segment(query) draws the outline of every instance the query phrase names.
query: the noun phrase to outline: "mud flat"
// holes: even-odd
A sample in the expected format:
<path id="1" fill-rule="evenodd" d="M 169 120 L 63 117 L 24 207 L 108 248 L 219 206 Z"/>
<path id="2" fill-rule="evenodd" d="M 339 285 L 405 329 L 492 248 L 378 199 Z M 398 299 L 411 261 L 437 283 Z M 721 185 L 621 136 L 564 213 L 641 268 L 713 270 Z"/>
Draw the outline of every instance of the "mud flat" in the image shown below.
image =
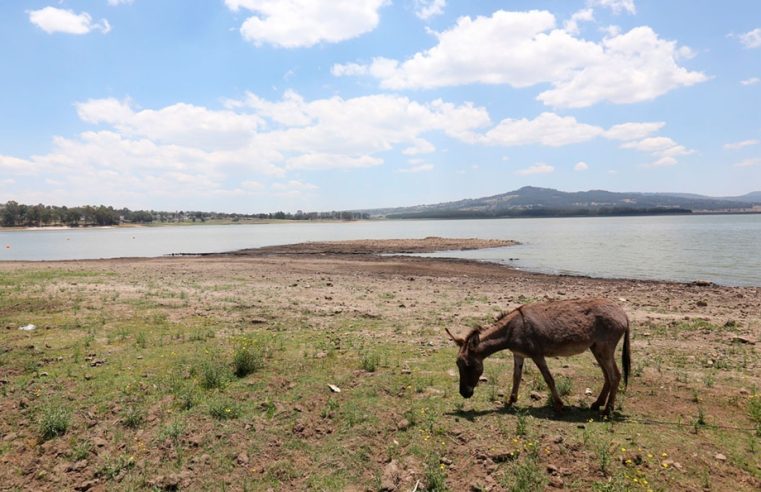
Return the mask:
<path id="1" fill-rule="evenodd" d="M 0 489 L 61 490 L 149 489 L 312 490 L 544 490 L 545 486 L 576 490 L 758 490 L 761 484 L 761 288 L 737 288 L 712 285 L 540 275 L 488 263 L 402 256 L 398 253 L 509 245 L 471 240 L 428 238 L 416 240 L 313 243 L 208 256 L 87 261 L 0 263 Z M 591 354 L 548 361 L 570 411 L 558 416 L 547 405 L 545 386 L 536 368 L 528 367 L 516 407 L 503 405 L 510 388 L 512 358 L 507 352 L 486 360 L 486 379 L 467 402 L 458 395 L 454 348 L 442 329 L 461 330 L 489 321 L 500 312 L 534 300 L 602 297 L 619 301 L 632 319 L 632 375 L 616 415 L 609 421 L 588 410 L 603 381 Z"/>

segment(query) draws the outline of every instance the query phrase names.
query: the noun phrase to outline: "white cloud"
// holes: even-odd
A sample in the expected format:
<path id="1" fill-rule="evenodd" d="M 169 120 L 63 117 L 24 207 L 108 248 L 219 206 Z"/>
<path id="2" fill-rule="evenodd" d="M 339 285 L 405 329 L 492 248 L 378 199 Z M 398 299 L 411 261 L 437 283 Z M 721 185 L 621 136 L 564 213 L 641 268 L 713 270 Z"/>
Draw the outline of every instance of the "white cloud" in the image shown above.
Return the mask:
<path id="1" fill-rule="evenodd" d="M 737 150 L 746 147 L 750 146 L 757 145 L 761 142 L 757 139 L 749 139 L 741 141 L 730 143 L 723 145 L 723 148 L 727 150 Z"/>
<path id="2" fill-rule="evenodd" d="M 649 27 L 637 27 L 626 33 L 613 37 L 603 39 L 601 43 L 602 54 L 600 60 L 573 73 L 571 77 L 554 83 L 554 88 L 539 94 L 538 99 L 548 105 L 566 107 L 586 107 L 604 101 L 620 104 L 632 103 L 652 100 L 678 87 L 693 85 L 708 80 L 707 76 L 700 72 L 692 72 L 678 65 L 679 49 L 675 42 L 663 40 Z"/>
<path id="3" fill-rule="evenodd" d="M 287 166 L 290 169 L 306 169 L 313 170 L 336 169 L 347 169 L 369 167 L 375 166 L 383 164 L 383 160 L 379 158 L 373 157 L 367 155 L 351 156 L 336 154 L 312 153 L 302 155 L 288 159 Z"/>
<path id="4" fill-rule="evenodd" d="M 637 141 L 626 142 L 620 146 L 623 148 L 628 148 L 651 154 L 656 160 L 644 165 L 645 167 L 652 168 L 666 167 L 676 165 L 678 162 L 677 157 L 693 154 L 694 151 L 679 144 L 672 139 L 667 137 L 657 136 L 659 137 L 650 137 Z"/>
<path id="5" fill-rule="evenodd" d="M 334 64 L 331 68 L 331 74 L 336 77 L 347 76 L 364 76 L 369 74 L 369 66 L 363 65 L 356 63 L 348 63 L 346 64 Z"/>
<path id="6" fill-rule="evenodd" d="M 734 167 L 741 168 L 748 168 L 757 166 L 761 166 L 761 158 L 750 158 L 739 162 L 734 165 Z"/>
<path id="7" fill-rule="evenodd" d="M 421 162 L 422 163 L 411 163 L 410 167 L 398 169 L 395 171 L 398 173 L 409 173 L 409 174 L 425 172 L 430 172 L 434 170 L 434 166 L 433 164 Z"/>
<path id="8" fill-rule="evenodd" d="M 235 197 L 270 193 L 273 179 L 279 182 L 328 169 L 352 170 L 384 165 L 390 152 L 415 157 L 437 151 L 432 139 L 452 139 L 473 145 L 513 146 L 526 145 L 561 146 L 587 141 L 600 137 L 621 139 L 628 148 L 650 153 L 657 159 L 682 155 L 691 152 L 667 137 L 650 137 L 651 133 L 663 127 L 662 123 L 626 123 L 606 129 L 577 121 L 574 117 L 545 112 L 532 119 L 506 119 L 494 124 L 485 108 L 468 103 L 454 104 L 438 99 L 422 103 L 399 95 L 381 94 L 344 99 L 340 97 L 307 100 L 291 90 L 278 99 L 270 100 L 249 92 L 237 100 L 226 100 L 220 109 L 180 102 L 157 108 L 141 108 L 130 99 L 91 99 L 74 104 L 79 118 L 93 128 L 73 136 L 54 136 L 49 152 L 30 156 L 0 156 L 0 174 L 10 179 L 20 176 L 43 176 L 62 184 L 48 187 L 49 197 L 25 193 L 27 198 L 45 202 L 55 199 L 68 204 L 68 195 L 103 203 L 150 204 L 154 198 L 178 200 L 184 197 Z M 412 158 L 402 172 L 430 172 L 434 165 Z M 547 164 L 531 167 L 528 172 L 549 172 Z"/>
<path id="9" fill-rule="evenodd" d="M 650 27 L 637 27 L 626 33 L 615 33 L 598 42 L 584 40 L 565 30 L 557 28 L 555 17 L 548 11 L 509 12 L 500 10 L 488 17 L 460 17 L 454 27 L 438 34 L 435 46 L 402 62 L 386 58 L 376 58 L 366 65 L 354 63 L 334 65 L 332 72 L 335 76 L 362 75 L 378 78 L 382 87 L 390 89 L 433 88 L 477 83 L 510 86 L 519 88 L 548 83 L 553 87 L 539 94 L 538 99 L 548 105 L 558 107 L 586 107 L 604 101 L 620 104 L 648 101 L 679 87 L 692 85 L 707 80 L 706 74 L 687 70 L 676 62 L 687 52 L 675 42 L 661 39 Z"/>
<path id="10" fill-rule="evenodd" d="M 264 184 L 258 181 L 251 180 L 248 180 L 241 182 L 240 186 L 244 189 L 250 191 L 260 191 L 264 189 Z"/>
<path id="11" fill-rule="evenodd" d="M 30 22 L 49 34 L 58 33 L 62 33 L 80 35 L 86 34 L 92 31 L 100 31 L 105 34 L 112 30 L 109 23 L 105 18 L 95 23 L 89 14 L 85 12 L 77 14 L 70 10 L 60 9 L 48 6 L 38 10 L 28 11 L 29 18 Z"/>
<path id="12" fill-rule="evenodd" d="M 531 166 L 527 168 L 516 171 L 515 174 L 521 176 L 526 176 L 538 174 L 546 174 L 553 173 L 555 168 L 552 166 L 545 163 L 538 163 L 537 165 Z"/>
<path id="13" fill-rule="evenodd" d="M 587 0 L 587 5 L 591 7 L 602 7 L 611 9 L 616 14 L 624 12 L 631 14 L 636 14 L 636 8 L 634 0 Z"/>
<path id="14" fill-rule="evenodd" d="M 761 28 L 757 28 L 753 30 L 738 36 L 740 41 L 746 48 L 750 49 L 757 48 L 761 47 Z"/>
<path id="15" fill-rule="evenodd" d="M 351 39 L 373 30 L 378 25 L 380 8 L 386 4 L 386 0 L 224 0 L 227 7 L 234 11 L 245 9 L 254 13 L 241 24 L 240 32 L 245 39 L 258 45 L 265 43 L 284 48 L 310 47 L 322 42 L 334 43 Z"/>
<path id="16" fill-rule="evenodd" d="M 292 171 L 315 172 L 325 169 L 353 169 L 384 164 L 380 153 L 396 151 L 408 154 L 421 154 L 435 150 L 426 137 L 430 134 L 465 139 L 491 124 L 486 109 L 467 104 L 456 105 L 439 100 L 423 103 L 399 96 L 385 94 L 345 99 L 338 97 L 308 101 L 295 92 L 286 92 L 280 100 L 267 100 L 250 92 L 239 100 L 228 100 L 221 109 L 181 103 L 155 108 L 140 109 L 130 101 L 111 98 L 86 100 L 75 105 L 79 119 L 96 127 L 72 137 L 53 137 L 50 152 L 25 158 L 0 155 L 0 173 L 9 178 L 28 175 L 45 176 L 61 183 L 48 197 L 25 193 L 26 198 L 68 203 L 67 194 L 98 202 L 144 204 L 148 197 L 178 200 L 183 197 L 236 196 L 271 191 L 271 179 L 287 177 Z M 275 189 L 280 193 L 292 193 L 282 183 Z M 233 182 L 235 175 L 247 176 L 239 183 Z"/>
<path id="17" fill-rule="evenodd" d="M 741 81 L 741 85 L 745 86 L 749 86 L 759 84 L 757 83 L 761 82 L 761 78 L 756 77 L 752 77 Z"/>
<path id="18" fill-rule="evenodd" d="M 644 167 L 651 168 L 668 167 L 676 165 L 678 162 L 674 157 L 666 156 L 658 159 L 654 161 L 644 165 Z"/>
<path id="19" fill-rule="evenodd" d="M 623 143 L 622 148 L 628 148 L 638 150 L 643 152 L 656 153 L 662 155 L 686 155 L 692 152 L 680 145 L 670 138 L 666 137 L 650 137 L 634 142 Z"/>
<path id="20" fill-rule="evenodd" d="M 577 34 L 580 32 L 579 23 L 584 22 L 590 22 L 594 21 L 594 13 L 593 9 L 589 8 L 575 12 L 569 20 L 564 23 L 564 29 L 568 32 L 573 34 Z"/>
<path id="21" fill-rule="evenodd" d="M 112 6 L 114 6 L 132 4 L 134 0 L 108 0 L 108 4 Z"/>
<path id="22" fill-rule="evenodd" d="M 297 180 L 289 180 L 291 181 L 272 183 L 271 189 L 280 195 L 294 196 L 319 189 L 319 187 L 313 184 L 304 182 Z"/>
<path id="23" fill-rule="evenodd" d="M 589 165 L 585 162 L 581 161 L 582 162 L 578 162 L 574 167 L 574 170 L 577 171 L 585 171 L 589 169 Z"/>
<path id="24" fill-rule="evenodd" d="M 416 155 L 434 152 L 436 150 L 435 146 L 428 141 L 424 139 L 420 138 L 415 140 L 412 146 L 403 149 L 402 154 L 410 156 Z"/>
<path id="25" fill-rule="evenodd" d="M 183 103 L 174 104 L 158 110 L 133 110 L 128 102 L 110 98 L 104 99 L 89 100 L 75 105 L 79 116 L 85 122 L 96 124 L 107 124 L 117 129 L 120 133 L 130 136 L 146 137 L 155 142 L 185 145 L 208 149 L 233 148 L 244 144 L 264 121 L 261 117 L 255 114 L 242 114 L 231 111 L 211 110 L 207 108 Z"/>
<path id="26" fill-rule="evenodd" d="M 22 159 L 9 156 L 0 155 L 0 170 L 4 170 L 6 172 L 13 172 L 18 174 L 22 174 L 32 170 L 33 165 L 30 161 Z"/>
<path id="27" fill-rule="evenodd" d="M 638 140 L 642 139 L 659 130 L 665 125 L 665 122 L 631 122 L 613 126 L 605 132 L 604 136 L 609 139 L 625 141 Z"/>
<path id="28" fill-rule="evenodd" d="M 540 144 L 553 147 L 588 141 L 604 133 L 602 128 L 577 122 L 575 118 L 570 116 L 562 117 L 556 114 L 544 112 L 533 120 L 523 119 L 518 120 L 506 119 L 500 122 L 497 126 L 486 133 L 483 139 L 485 143 L 508 146 L 534 144 Z"/>
<path id="29" fill-rule="evenodd" d="M 443 14 L 446 4 L 446 0 L 414 0 L 415 14 L 421 19 L 426 20 L 434 16 Z"/>

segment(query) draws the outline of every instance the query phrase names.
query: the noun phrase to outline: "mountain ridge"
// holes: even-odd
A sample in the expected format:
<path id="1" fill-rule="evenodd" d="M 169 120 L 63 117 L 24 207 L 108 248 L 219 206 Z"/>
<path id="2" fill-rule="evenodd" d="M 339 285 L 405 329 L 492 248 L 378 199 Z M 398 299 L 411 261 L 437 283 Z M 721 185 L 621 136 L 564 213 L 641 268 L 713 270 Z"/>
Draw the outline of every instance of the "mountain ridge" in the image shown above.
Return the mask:
<path id="1" fill-rule="evenodd" d="M 547 188 L 525 186 L 515 190 L 490 196 L 406 207 L 397 207 L 359 210 L 373 217 L 398 218 L 470 218 L 538 216 L 600 215 L 673 214 L 761 211 L 761 190 L 734 197 L 712 197 L 695 194 L 627 192 L 612 192 L 604 190 L 595 190 L 568 192 Z"/>

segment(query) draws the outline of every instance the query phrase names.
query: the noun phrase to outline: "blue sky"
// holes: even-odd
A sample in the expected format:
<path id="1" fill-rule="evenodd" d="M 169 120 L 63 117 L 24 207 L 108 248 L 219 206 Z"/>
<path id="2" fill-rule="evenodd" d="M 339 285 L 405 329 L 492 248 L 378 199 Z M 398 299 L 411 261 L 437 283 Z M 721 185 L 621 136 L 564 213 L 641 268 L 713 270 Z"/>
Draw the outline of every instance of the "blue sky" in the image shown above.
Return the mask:
<path id="1" fill-rule="evenodd" d="M 0 200 L 63 205 L 102 204 L 138 208 L 256 212 L 366 208 L 439 202 L 497 194 L 528 185 L 574 190 L 694 192 L 718 196 L 741 194 L 761 189 L 761 2 L 749 0 L 726 2 L 679 0 L 458 1 L 454 0 L 108 0 L 17 1 L 0 1 Z"/>

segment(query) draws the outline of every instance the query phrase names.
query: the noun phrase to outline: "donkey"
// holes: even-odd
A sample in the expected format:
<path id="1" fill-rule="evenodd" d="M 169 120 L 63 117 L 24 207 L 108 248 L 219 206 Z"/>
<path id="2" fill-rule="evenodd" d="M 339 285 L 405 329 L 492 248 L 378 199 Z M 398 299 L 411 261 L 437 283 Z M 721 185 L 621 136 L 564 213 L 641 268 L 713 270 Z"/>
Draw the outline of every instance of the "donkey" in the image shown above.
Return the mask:
<path id="1" fill-rule="evenodd" d="M 465 398 L 471 398 L 483 372 L 483 360 L 497 351 L 508 349 L 512 351 L 514 359 L 513 384 L 508 405 L 516 403 L 522 375 L 524 358 L 531 358 L 539 369 L 552 394 L 553 407 L 556 412 L 562 411 L 564 407 L 544 357 L 576 355 L 589 348 L 603 372 L 604 384 L 600 395 L 592 405 L 592 410 L 598 410 L 604 404 L 607 415 L 612 413 L 621 375 L 614 358 L 617 343 L 624 334 L 622 358 L 624 382 L 627 386 L 631 363 L 629 321 L 624 311 L 616 304 L 604 299 L 553 301 L 524 305 L 502 316 L 488 327 L 474 329 L 464 338 L 455 336 L 446 328 L 446 332 L 460 348 L 456 363 L 459 369 L 460 379 L 459 393 Z"/>

